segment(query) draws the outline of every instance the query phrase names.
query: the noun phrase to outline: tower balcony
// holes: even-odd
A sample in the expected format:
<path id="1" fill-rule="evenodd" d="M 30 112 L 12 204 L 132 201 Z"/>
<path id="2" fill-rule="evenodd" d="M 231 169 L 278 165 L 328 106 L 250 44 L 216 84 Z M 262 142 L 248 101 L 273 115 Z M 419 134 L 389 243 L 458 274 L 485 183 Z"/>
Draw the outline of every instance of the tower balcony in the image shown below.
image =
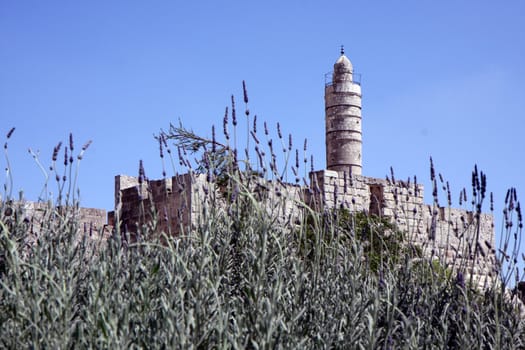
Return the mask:
<path id="1" fill-rule="evenodd" d="M 332 77 L 333 79 L 333 71 L 326 73 L 324 77 L 325 77 L 325 87 L 330 86 L 334 85 L 333 84 Z M 361 84 L 361 75 L 362 74 L 353 72 L 352 75 L 352 82 L 360 86 Z"/>

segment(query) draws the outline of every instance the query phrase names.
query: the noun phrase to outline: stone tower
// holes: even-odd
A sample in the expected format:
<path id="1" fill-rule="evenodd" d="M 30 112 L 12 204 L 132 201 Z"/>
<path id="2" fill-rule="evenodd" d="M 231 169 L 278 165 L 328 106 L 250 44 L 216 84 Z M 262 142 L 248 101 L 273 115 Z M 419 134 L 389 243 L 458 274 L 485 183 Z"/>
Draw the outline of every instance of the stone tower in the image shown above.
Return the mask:
<path id="1" fill-rule="evenodd" d="M 344 54 L 344 51 L 342 47 L 341 55 L 334 65 L 334 68 L 331 82 L 327 82 L 325 88 L 325 107 L 326 153 L 327 169 L 340 172 L 346 172 L 355 175 L 362 175 L 362 143 L 361 110 L 361 87 L 359 83 L 354 81 L 354 75 L 352 63 Z"/>

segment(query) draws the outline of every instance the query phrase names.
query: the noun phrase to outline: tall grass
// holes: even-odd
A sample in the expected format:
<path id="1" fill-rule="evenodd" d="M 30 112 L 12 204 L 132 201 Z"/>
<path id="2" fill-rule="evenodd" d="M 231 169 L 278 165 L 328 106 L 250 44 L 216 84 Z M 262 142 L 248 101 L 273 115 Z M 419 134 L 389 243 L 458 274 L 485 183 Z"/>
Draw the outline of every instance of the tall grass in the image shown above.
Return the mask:
<path id="1" fill-rule="evenodd" d="M 201 189 L 205 195 L 199 207 L 200 215 L 193 228 L 175 236 L 152 231 L 156 226 L 143 226 L 139 238 L 131 241 L 117 227 L 108 241 L 102 241 L 84 231 L 77 217 L 78 203 L 72 202 L 75 185 L 70 176 L 57 182 L 63 198 L 70 198 L 67 206 L 49 200 L 37 216 L 28 217 L 22 202 L 14 201 L 8 190 L 0 206 L 0 348 L 15 348 L 343 348 L 389 349 L 406 348 L 523 348 L 525 341 L 523 322 L 515 303 L 505 288 L 509 275 L 517 271 L 515 265 L 508 265 L 500 283 L 483 290 L 472 289 L 462 274 L 447 275 L 445 267 L 423 259 L 417 249 L 400 249 L 398 245 L 384 244 L 374 245 L 371 236 L 380 240 L 386 229 L 379 219 L 348 212 L 319 212 L 310 208 L 297 196 L 295 206 L 302 205 L 304 211 L 298 216 L 287 210 L 291 186 L 284 185 L 287 176 L 299 184 L 308 166 L 305 141 L 302 158 L 294 149 L 291 137 L 283 137 L 280 126 L 274 139 L 264 123 L 261 134 L 255 120 L 246 118 L 252 150 L 237 150 L 237 127 L 236 112 L 234 105 L 225 115 L 221 141 L 213 130 L 211 139 L 197 137 L 180 126 L 159 134 L 162 163 L 166 152 L 175 168 L 178 161 L 186 171 L 204 174 L 208 180 Z M 515 191 L 506 202 L 509 237 L 500 249 L 510 259 L 517 259 L 517 250 L 513 247 L 511 227 L 521 227 L 521 212 L 517 218 Z M 195 164 L 190 164 L 191 149 L 203 157 Z M 172 140 L 179 149 L 172 153 Z M 277 167 L 280 159 L 285 165 L 285 169 Z M 11 189 L 9 177 L 5 188 Z M 372 253 L 381 259 L 370 259 Z"/>

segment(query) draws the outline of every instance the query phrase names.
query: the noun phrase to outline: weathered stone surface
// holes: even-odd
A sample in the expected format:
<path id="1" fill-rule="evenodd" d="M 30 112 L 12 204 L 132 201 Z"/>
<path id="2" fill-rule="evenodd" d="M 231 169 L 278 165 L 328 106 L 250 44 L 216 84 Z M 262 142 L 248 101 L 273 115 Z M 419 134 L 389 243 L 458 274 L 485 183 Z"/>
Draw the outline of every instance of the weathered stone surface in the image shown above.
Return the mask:
<path id="1" fill-rule="evenodd" d="M 344 207 L 354 212 L 364 212 L 384 217 L 396 224 L 399 229 L 407 234 L 408 239 L 424 248 L 423 252 L 430 258 L 443 258 L 450 268 L 454 269 L 460 266 L 474 275 L 474 280 L 482 284 L 493 281 L 495 277 L 493 273 L 496 269 L 496 262 L 494 250 L 488 247 L 494 247 L 494 228 L 492 215 L 481 213 L 478 218 L 475 213 L 466 210 L 428 205 L 423 203 L 424 188 L 421 184 L 409 185 L 403 182 L 397 182 L 393 183 L 382 179 L 370 178 L 362 176 L 353 176 L 346 179 L 347 187 L 344 189 L 340 180 L 345 174 L 328 170 L 311 173 L 311 181 L 324 190 L 319 193 L 312 191 L 311 202 L 316 203 L 316 207 L 324 210 Z"/>
<path id="2" fill-rule="evenodd" d="M 32 237 L 28 237 L 28 241 L 39 235 L 42 229 L 42 224 L 46 224 L 50 220 L 70 220 L 78 225 L 76 227 L 80 233 L 85 234 L 94 239 L 106 237 L 109 233 L 111 229 L 108 227 L 106 217 L 106 210 L 93 208 L 79 208 L 75 206 L 70 206 L 66 207 L 45 202 L 17 201 L 8 203 L 0 201 L 0 210 L 5 210 L 9 207 L 18 217 L 17 219 L 27 223 L 28 225 L 28 234 Z"/>
<path id="3" fill-rule="evenodd" d="M 353 81 L 353 68 L 351 63 L 346 56 L 342 55 L 335 64 L 332 82 L 325 87 L 325 107 L 326 151 L 327 169 L 342 172 L 347 170 L 349 174 L 358 175 L 362 174 L 362 148 L 361 125 L 361 86 Z"/>

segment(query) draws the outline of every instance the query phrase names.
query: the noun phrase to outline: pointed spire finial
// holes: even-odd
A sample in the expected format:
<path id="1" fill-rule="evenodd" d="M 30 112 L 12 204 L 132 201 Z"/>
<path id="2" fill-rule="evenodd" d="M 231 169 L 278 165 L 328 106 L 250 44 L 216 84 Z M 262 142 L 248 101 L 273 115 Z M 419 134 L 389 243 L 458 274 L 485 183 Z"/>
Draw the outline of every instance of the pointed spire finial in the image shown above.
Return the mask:
<path id="1" fill-rule="evenodd" d="M 341 55 L 344 55 L 344 45 L 341 45 L 341 52 L 340 50 Z"/>

